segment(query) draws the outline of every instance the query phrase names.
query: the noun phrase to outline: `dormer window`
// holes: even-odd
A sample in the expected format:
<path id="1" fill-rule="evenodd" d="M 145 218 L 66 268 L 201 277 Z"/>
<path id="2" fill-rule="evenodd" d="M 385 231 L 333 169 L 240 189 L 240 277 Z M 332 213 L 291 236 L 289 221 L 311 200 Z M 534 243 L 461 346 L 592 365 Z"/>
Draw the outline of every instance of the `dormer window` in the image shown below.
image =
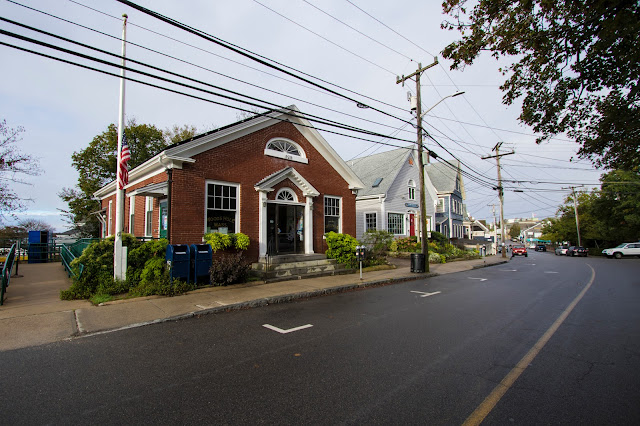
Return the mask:
<path id="1" fill-rule="evenodd" d="M 292 161 L 308 164 L 308 160 L 304 151 L 298 144 L 290 140 L 282 138 L 277 138 L 269 141 L 266 145 L 264 152 L 265 155 Z"/>

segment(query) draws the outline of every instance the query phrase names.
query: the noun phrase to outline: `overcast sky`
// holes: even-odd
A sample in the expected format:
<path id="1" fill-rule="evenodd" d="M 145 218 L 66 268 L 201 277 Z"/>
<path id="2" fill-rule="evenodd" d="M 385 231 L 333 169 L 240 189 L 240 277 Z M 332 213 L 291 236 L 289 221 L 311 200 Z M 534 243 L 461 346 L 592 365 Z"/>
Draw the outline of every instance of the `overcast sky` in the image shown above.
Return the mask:
<path id="1" fill-rule="evenodd" d="M 31 10 L 8 0 L 0 0 L 0 16 L 117 54 L 121 51 L 122 13 L 128 14 L 127 39 L 127 57 L 279 105 L 295 105 L 303 112 L 414 142 L 416 129 L 401 120 L 411 120 L 407 91 L 415 92 L 415 83 L 396 84 L 396 75 L 408 75 L 438 57 L 440 64 L 425 71 L 422 77 L 423 109 L 428 109 L 444 97 L 463 90 L 466 94 L 445 100 L 427 114 L 424 126 L 442 146 L 428 140 L 427 146 L 447 161 L 462 160 L 465 170 L 476 178 L 465 177 L 466 205 L 473 218 L 493 220 L 491 204 L 498 205 L 497 192 L 491 189 L 497 176 L 495 159 L 483 160 L 498 142 L 503 142 L 501 151 L 517 153 L 503 158 L 503 179 L 523 182 L 505 184 L 505 218 L 552 216 L 569 191 L 563 188 L 582 183 L 593 188 L 601 175 L 589 162 L 572 160 L 579 146 L 562 136 L 539 147 L 531 130 L 517 121 L 521 105 L 502 105 L 500 63 L 486 55 L 462 71 L 449 71 L 450 63 L 442 58 L 440 51 L 460 34 L 439 28 L 444 18 L 439 1 L 289 0 L 180 1 L 138 0 L 138 4 L 233 44 L 317 78 L 318 83 L 388 113 L 358 108 L 354 103 L 332 95 L 135 10 L 114 0 L 19 0 Z M 71 153 L 84 149 L 96 135 L 118 121 L 119 79 L 0 45 L 0 116 L 11 127 L 24 126 L 21 150 L 40 159 L 43 175 L 28 179 L 32 186 L 15 186 L 19 196 L 33 199 L 24 217 L 36 217 L 61 230 L 66 229 L 58 210 L 66 207 L 57 194 L 65 187 L 75 186 L 78 175 L 71 165 Z M 237 121 L 237 110 L 128 81 L 126 88 L 126 117 L 162 128 L 189 123 L 204 131 Z M 394 148 L 385 144 L 408 147 L 410 143 L 357 134 L 374 142 L 363 141 L 320 131 L 344 160 Z M 116 59 L 0 21 L 2 29 L 111 61 Z M 0 34 L 0 41 L 113 72 L 118 70 Z M 242 108 L 238 103 L 131 73 L 127 76 Z"/>

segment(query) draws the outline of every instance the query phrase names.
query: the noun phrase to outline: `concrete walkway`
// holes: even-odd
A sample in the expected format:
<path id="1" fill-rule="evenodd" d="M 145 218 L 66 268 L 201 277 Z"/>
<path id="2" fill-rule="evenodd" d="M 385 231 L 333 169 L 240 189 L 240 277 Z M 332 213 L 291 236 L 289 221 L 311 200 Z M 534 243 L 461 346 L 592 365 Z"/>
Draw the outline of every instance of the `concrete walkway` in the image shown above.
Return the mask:
<path id="1" fill-rule="evenodd" d="M 389 270 L 365 272 L 361 281 L 358 274 L 342 275 L 269 283 L 256 282 L 225 287 L 214 287 L 199 289 L 180 296 L 171 297 L 153 296 L 115 301 L 96 306 L 87 301 L 66 301 L 58 299 L 60 290 L 69 288 L 71 282 L 60 263 L 32 264 L 19 264 L 19 276 L 12 277 L 3 306 L 0 306 L 0 351 L 8 350 L 54 342 L 59 340 L 134 327 L 226 310 L 260 306 L 350 290 L 356 288 L 386 284 L 469 270 L 504 263 L 509 261 L 498 256 L 490 256 L 483 259 L 453 262 L 445 264 L 430 265 L 430 272 L 426 274 L 411 273 L 408 259 L 393 259 L 398 268 Z"/>

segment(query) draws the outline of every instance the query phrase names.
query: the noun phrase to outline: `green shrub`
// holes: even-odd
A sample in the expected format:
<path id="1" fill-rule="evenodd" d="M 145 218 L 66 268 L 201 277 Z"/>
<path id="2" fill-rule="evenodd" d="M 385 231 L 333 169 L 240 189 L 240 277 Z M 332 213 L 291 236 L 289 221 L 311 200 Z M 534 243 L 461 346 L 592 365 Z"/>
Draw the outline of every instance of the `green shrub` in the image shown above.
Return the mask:
<path id="1" fill-rule="evenodd" d="M 237 233 L 233 235 L 235 236 L 235 241 L 234 245 L 236 249 L 241 250 L 245 250 L 249 247 L 250 241 L 249 237 L 245 234 L 241 233 Z"/>
<path id="2" fill-rule="evenodd" d="M 170 277 L 170 271 L 164 259 L 156 257 L 150 259 L 145 262 L 145 266 L 140 275 L 140 281 L 138 285 L 130 290 L 129 294 L 132 296 L 144 296 L 155 295 L 172 296 L 186 292 L 194 289 L 196 285 L 175 279 L 172 281 Z"/>
<path id="3" fill-rule="evenodd" d="M 431 231 L 431 234 L 430 239 L 435 242 L 439 244 L 444 244 L 448 243 L 448 238 L 443 234 L 439 232 L 435 231 Z"/>
<path id="4" fill-rule="evenodd" d="M 362 242 L 367 248 L 366 254 L 364 262 L 364 266 L 370 266 L 386 264 L 386 257 L 394 240 L 393 234 L 387 231 L 381 230 L 372 230 L 364 233 Z"/>
<path id="5" fill-rule="evenodd" d="M 93 242 L 83 252 L 81 256 L 72 261 L 71 267 L 76 273 L 72 284 L 69 289 L 60 291 L 60 297 L 65 300 L 78 299 L 88 299 L 93 295 L 98 293 L 107 294 L 116 294 L 123 291 L 127 287 L 123 283 L 114 281 L 113 276 L 113 257 L 115 236 L 112 236 L 105 239 Z M 129 250 L 134 249 L 140 245 L 139 241 L 134 238 L 131 234 L 123 234 L 122 240 L 123 246 L 127 246 Z M 81 275 L 80 272 L 80 264 L 85 265 Z"/>
<path id="6" fill-rule="evenodd" d="M 153 258 L 165 259 L 168 243 L 168 239 L 161 239 L 157 240 L 151 240 L 143 243 L 138 247 L 128 252 L 127 282 L 131 288 L 136 287 L 140 282 L 142 273 L 145 268 L 147 261 Z"/>
<path id="7" fill-rule="evenodd" d="M 245 282 L 247 279 L 252 266 L 244 259 L 242 252 L 238 252 L 240 253 L 224 255 L 218 259 L 214 260 L 210 269 L 211 284 L 218 286 L 224 286 L 232 284 Z"/>
<path id="8" fill-rule="evenodd" d="M 358 242 L 355 238 L 347 234 L 340 234 L 333 232 L 326 233 L 326 240 L 328 248 L 325 254 L 329 258 L 335 259 L 338 263 L 343 264 L 351 268 L 355 268 L 357 264 L 355 252 Z"/>
<path id="9" fill-rule="evenodd" d="M 246 234 L 242 233 L 223 234 L 216 232 L 214 233 L 206 233 L 204 236 L 204 242 L 210 244 L 214 253 L 220 250 L 226 250 L 224 249 L 234 248 L 238 250 L 246 250 L 250 244 L 250 239 Z"/>
<path id="10" fill-rule="evenodd" d="M 206 233 L 204 236 L 205 243 L 209 244 L 211 246 L 214 253 L 220 250 L 224 250 L 232 246 L 232 240 L 229 234 L 224 234 L 217 232 L 213 233 Z"/>
<path id="11" fill-rule="evenodd" d="M 396 246 L 398 252 L 416 252 L 421 250 L 421 243 L 417 241 L 417 236 L 410 236 L 408 237 L 404 237 L 396 239 Z"/>
<path id="12" fill-rule="evenodd" d="M 446 261 L 444 257 L 438 253 L 430 251 L 429 254 L 429 263 L 445 263 Z"/>

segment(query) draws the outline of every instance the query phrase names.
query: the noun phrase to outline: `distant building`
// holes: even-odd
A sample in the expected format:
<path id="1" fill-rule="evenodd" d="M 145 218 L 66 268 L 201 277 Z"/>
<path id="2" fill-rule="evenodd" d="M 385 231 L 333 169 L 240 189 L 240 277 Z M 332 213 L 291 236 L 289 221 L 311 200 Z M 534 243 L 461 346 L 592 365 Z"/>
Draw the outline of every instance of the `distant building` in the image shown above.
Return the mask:
<path id="1" fill-rule="evenodd" d="M 397 237 L 414 236 L 420 236 L 420 194 L 422 189 L 419 184 L 420 180 L 420 171 L 417 161 L 417 151 L 410 148 L 401 148 L 352 160 L 347 163 L 363 183 L 363 189 L 359 191 L 356 200 L 356 236 L 360 239 L 367 230 L 383 230 L 391 232 Z M 435 202 L 437 198 L 436 190 L 425 174 L 426 206 L 426 216 L 428 232 L 434 229 Z"/>
<path id="2" fill-rule="evenodd" d="M 435 231 L 440 232 L 450 239 L 464 237 L 464 211 L 465 213 L 464 201 L 466 197 L 462 175 L 459 160 L 450 164 L 445 162 L 437 163 L 432 163 L 425 166 L 429 179 L 436 189 L 438 198 L 436 206 L 435 221 Z"/>

